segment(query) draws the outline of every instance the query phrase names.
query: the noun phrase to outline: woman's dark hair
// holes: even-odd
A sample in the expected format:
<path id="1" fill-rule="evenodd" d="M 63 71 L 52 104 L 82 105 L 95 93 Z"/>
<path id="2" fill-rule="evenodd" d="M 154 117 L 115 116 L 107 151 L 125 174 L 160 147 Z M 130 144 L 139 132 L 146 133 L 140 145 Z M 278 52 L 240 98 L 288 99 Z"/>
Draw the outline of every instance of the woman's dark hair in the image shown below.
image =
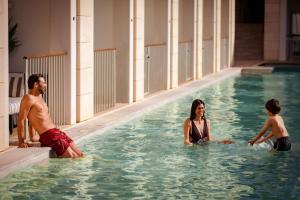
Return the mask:
<path id="1" fill-rule="evenodd" d="M 38 79 L 44 76 L 41 74 L 33 74 L 29 76 L 27 84 L 28 84 L 28 88 L 31 89 L 33 89 L 34 85 L 34 83 L 38 82 L 36 83 L 39 83 L 40 80 Z"/>
<path id="2" fill-rule="evenodd" d="M 279 102 L 279 100 L 275 99 L 271 99 L 267 101 L 265 105 L 265 108 L 270 112 L 273 114 L 278 114 L 280 112 L 281 108 Z"/>
<path id="3" fill-rule="evenodd" d="M 195 112 L 198 106 L 202 104 L 204 107 L 205 109 L 205 105 L 204 101 L 203 101 L 200 99 L 195 99 L 193 102 L 191 107 L 190 120 L 194 120 L 196 116 Z M 202 117 L 202 119 L 206 120 L 205 119 L 205 111 Z"/>

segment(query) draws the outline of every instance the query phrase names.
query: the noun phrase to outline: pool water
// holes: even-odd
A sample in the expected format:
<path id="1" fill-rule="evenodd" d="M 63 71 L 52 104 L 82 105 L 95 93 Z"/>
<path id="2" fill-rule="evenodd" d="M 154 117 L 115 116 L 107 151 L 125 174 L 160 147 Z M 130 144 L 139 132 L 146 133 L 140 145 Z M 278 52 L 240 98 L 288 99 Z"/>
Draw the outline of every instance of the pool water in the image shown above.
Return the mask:
<path id="1" fill-rule="evenodd" d="M 300 193 L 300 110 L 299 105 L 300 89 L 300 71 L 277 71 L 270 75 L 261 75 L 241 76 L 230 78 L 149 112 L 134 120 L 81 143 L 79 146 L 86 152 L 86 157 L 78 160 L 60 159 L 50 159 L 49 163 L 28 168 L 8 176 L 0 181 L 0 199 L 46 199 L 275 199 L 299 199 Z M 259 131 L 267 117 L 264 107 L 265 101 L 271 98 L 279 98 L 282 108 L 281 114 L 285 121 L 292 143 L 292 150 L 288 152 L 269 152 L 270 147 L 266 144 L 250 146 L 246 142 Z M 183 141 L 183 122 L 189 115 L 191 103 L 196 98 L 202 98 L 206 103 L 206 115 L 212 122 L 212 134 L 215 140 L 228 139 L 234 140 L 236 144 L 222 145 L 215 142 L 206 145 L 184 146 Z"/>

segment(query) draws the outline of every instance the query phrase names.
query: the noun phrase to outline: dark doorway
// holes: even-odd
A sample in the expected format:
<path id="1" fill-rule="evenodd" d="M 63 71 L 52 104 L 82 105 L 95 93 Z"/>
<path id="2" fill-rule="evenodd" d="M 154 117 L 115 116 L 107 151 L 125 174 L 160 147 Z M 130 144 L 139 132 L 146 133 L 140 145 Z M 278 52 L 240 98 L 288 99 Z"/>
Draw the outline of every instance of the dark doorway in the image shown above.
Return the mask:
<path id="1" fill-rule="evenodd" d="M 265 0 L 236 0 L 236 14 L 235 49 L 235 61 L 246 60 L 262 60 L 263 58 L 264 31 L 264 10 Z"/>
<path id="2" fill-rule="evenodd" d="M 264 23 L 264 0 L 237 0 L 236 3 L 236 22 L 239 23 L 260 23 Z"/>

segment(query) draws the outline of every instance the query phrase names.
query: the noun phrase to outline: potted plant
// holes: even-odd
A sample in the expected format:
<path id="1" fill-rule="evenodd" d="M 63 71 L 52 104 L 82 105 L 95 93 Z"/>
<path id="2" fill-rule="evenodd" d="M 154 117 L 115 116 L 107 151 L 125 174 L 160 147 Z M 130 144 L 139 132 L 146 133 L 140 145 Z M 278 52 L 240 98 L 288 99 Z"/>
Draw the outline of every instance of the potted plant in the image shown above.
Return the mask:
<path id="1" fill-rule="evenodd" d="M 16 38 L 16 33 L 18 25 L 17 23 L 13 24 L 12 23 L 12 17 L 10 17 L 9 22 L 9 53 L 13 52 L 17 47 L 21 46 L 21 42 Z"/>

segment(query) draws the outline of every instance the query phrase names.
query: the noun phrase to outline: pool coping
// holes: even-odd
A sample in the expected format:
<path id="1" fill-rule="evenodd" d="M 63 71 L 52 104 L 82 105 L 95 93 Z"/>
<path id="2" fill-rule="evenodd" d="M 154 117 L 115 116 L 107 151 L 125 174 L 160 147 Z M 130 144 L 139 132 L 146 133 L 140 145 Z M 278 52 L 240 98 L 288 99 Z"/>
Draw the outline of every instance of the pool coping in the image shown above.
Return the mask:
<path id="1" fill-rule="evenodd" d="M 225 69 L 220 72 L 206 76 L 200 80 L 191 81 L 181 85 L 177 88 L 163 91 L 154 94 L 142 100 L 110 111 L 85 121 L 64 129 L 62 129 L 74 139 L 75 143 L 79 143 L 90 138 L 100 134 L 110 129 L 125 123 L 140 116 L 146 112 L 154 109 L 187 95 L 192 92 L 205 88 L 215 83 L 231 77 L 241 75 L 242 68 L 237 67 Z M 0 179 L 1 179 L 13 172 L 35 164 L 42 163 L 49 160 L 49 152 L 50 148 L 46 147 L 31 147 L 26 149 L 14 148 L 0 153 Z"/>

